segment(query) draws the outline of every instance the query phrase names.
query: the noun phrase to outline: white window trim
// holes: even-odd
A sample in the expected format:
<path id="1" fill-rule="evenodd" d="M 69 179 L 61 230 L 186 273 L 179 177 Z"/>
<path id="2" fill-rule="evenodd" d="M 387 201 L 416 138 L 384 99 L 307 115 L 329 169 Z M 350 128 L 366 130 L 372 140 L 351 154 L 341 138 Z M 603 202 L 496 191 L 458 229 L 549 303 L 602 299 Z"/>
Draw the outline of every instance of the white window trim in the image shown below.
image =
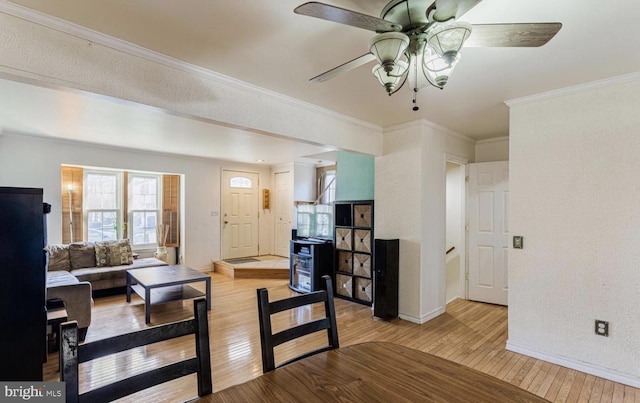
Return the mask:
<path id="1" fill-rule="evenodd" d="M 132 249 L 137 251 L 144 250 L 155 249 L 158 243 L 134 244 L 133 235 L 134 226 L 133 225 L 133 214 L 139 212 L 156 212 L 156 224 L 161 221 L 162 202 L 161 198 L 162 192 L 162 174 L 156 174 L 138 173 L 129 171 L 128 176 L 128 201 L 127 206 L 133 206 L 132 200 L 133 194 L 131 190 L 131 183 L 134 178 L 151 178 L 155 179 L 157 184 L 156 191 L 156 206 L 159 207 L 155 210 L 134 210 L 130 209 L 126 212 L 127 216 L 127 221 L 128 233 Z"/>
<path id="2" fill-rule="evenodd" d="M 83 239 L 88 240 L 89 238 L 89 228 L 88 217 L 90 212 L 116 212 L 116 221 L 117 225 L 116 232 L 116 239 L 122 239 L 122 191 L 122 173 L 117 171 L 90 169 L 83 169 L 83 225 L 84 230 Z M 87 198 L 88 193 L 86 187 L 88 182 L 87 177 L 90 175 L 104 175 L 115 176 L 116 180 L 116 207 L 109 209 L 89 209 L 84 207 L 88 205 Z"/>

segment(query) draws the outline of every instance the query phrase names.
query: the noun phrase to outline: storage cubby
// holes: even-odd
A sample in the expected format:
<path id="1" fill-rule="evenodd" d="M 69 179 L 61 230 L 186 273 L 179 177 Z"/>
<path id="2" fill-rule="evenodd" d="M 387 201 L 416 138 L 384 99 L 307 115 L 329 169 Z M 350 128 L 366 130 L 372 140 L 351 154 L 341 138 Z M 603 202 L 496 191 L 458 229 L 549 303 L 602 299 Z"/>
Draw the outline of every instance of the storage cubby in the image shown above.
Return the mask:
<path id="1" fill-rule="evenodd" d="M 335 259 L 335 273 L 334 277 L 337 296 L 370 306 L 373 302 L 373 263 L 374 243 L 373 224 L 374 216 L 373 201 L 337 201 L 334 205 L 335 226 L 334 233 Z"/>
<path id="2" fill-rule="evenodd" d="M 352 205 L 344 203 L 336 202 L 334 207 L 335 209 L 334 213 L 335 219 L 335 226 L 338 227 L 338 226 L 351 227 L 352 225 Z"/>

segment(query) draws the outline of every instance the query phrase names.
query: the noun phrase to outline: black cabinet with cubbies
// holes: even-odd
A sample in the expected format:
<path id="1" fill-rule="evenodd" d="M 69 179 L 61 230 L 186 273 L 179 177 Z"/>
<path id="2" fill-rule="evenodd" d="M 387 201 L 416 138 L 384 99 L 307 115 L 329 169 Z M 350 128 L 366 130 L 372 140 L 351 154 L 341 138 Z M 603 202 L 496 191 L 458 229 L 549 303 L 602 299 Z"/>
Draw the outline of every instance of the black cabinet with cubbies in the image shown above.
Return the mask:
<path id="1" fill-rule="evenodd" d="M 336 296 L 367 305 L 372 305 L 373 301 L 373 217 L 373 201 L 337 201 L 334 205 L 335 228 L 334 235 L 335 257 L 335 292 Z"/>
<path id="2" fill-rule="evenodd" d="M 289 287 L 296 292 L 305 293 L 319 290 L 321 286 L 321 277 L 326 274 L 330 274 L 332 269 L 332 246 L 330 241 L 315 240 L 307 239 L 298 239 L 290 241 L 290 280 Z"/>

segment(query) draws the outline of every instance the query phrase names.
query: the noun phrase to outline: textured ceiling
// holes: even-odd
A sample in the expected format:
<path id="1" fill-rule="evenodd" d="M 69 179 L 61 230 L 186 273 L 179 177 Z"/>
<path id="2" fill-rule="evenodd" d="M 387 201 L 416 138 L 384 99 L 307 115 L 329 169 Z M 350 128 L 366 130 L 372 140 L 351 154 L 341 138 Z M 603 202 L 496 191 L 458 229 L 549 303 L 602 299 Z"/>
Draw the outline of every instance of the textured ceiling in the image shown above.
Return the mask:
<path id="1" fill-rule="evenodd" d="M 592 0 L 484 0 L 461 19 L 473 23 L 526 22 L 562 22 L 563 28 L 549 43 L 539 48 L 464 48 L 460 62 L 444 90 L 429 88 L 420 92 L 418 98 L 419 112 L 412 111 L 411 92 L 405 87 L 389 98 L 370 72 L 371 64 L 356 69 L 323 83 L 309 83 L 309 78 L 367 52 L 368 42 L 373 32 L 294 14 L 293 9 L 304 1 L 298 0 L 236 0 L 232 1 L 176 0 L 13 0 L 13 2 L 184 61 L 383 127 L 423 118 L 477 140 L 508 135 L 508 110 L 503 101 L 634 72 L 640 71 L 640 25 L 635 21 L 640 12 L 640 2 L 625 0 L 598 1 Z M 377 16 L 385 4 L 385 0 L 332 0 L 330 4 Z"/>

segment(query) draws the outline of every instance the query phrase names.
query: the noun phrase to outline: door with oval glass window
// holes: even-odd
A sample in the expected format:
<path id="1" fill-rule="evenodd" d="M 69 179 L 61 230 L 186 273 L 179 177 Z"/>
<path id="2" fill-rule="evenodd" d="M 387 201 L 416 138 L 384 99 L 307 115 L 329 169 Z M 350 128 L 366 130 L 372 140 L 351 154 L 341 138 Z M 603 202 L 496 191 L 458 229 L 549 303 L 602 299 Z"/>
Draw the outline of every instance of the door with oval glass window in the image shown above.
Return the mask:
<path id="1" fill-rule="evenodd" d="M 231 259 L 258 255 L 258 240 L 259 182 L 259 173 L 223 170 L 222 183 L 223 202 L 222 207 L 222 227 L 223 245 L 222 249 L 223 259 Z"/>

